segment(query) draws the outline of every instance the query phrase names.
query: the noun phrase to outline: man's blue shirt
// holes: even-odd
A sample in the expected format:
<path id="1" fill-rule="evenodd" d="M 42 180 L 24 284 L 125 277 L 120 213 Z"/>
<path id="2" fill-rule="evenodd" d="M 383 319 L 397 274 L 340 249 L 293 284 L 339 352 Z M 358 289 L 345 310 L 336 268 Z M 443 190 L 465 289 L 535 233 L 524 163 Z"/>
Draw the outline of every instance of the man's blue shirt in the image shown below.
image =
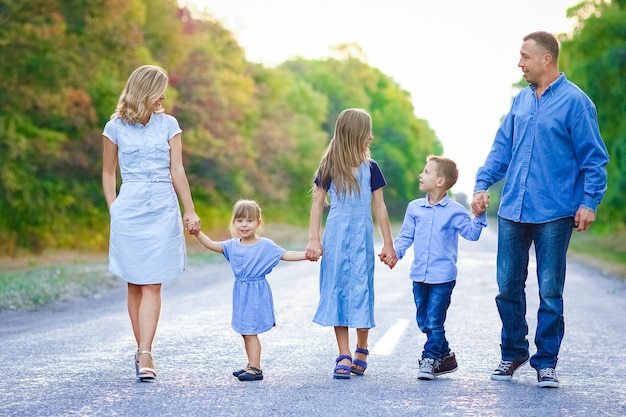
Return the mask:
<path id="1" fill-rule="evenodd" d="M 531 85 L 525 88 L 514 98 L 510 111 L 502 122 L 485 163 L 478 171 L 474 191 L 484 191 L 504 177 L 504 184 L 498 215 L 508 220 L 527 223 L 543 223 L 574 215 L 580 206 L 596 211 L 604 195 L 607 185 L 606 165 L 610 159 L 599 130 L 595 106 L 591 100 L 579 87 L 567 80 L 562 72 L 558 79 L 549 86 L 539 99 L 536 98 L 536 88 Z"/>
<path id="2" fill-rule="evenodd" d="M 466 208 L 446 195 L 442 200 L 433 206 L 429 204 L 428 197 L 413 200 L 408 204 L 401 229 L 393 244 L 398 259 L 403 258 L 407 249 L 413 244 L 414 250 L 414 258 L 410 272 L 410 277 L 413 281 L 431 284 L 437 284 L 455 280 L 457 275 L 458 237 L 460 235 L 467 240 L 476 241 L 480 236 L 483 227 L 487 226 L 486 214 L 479 217 L 471 218 Z"/>

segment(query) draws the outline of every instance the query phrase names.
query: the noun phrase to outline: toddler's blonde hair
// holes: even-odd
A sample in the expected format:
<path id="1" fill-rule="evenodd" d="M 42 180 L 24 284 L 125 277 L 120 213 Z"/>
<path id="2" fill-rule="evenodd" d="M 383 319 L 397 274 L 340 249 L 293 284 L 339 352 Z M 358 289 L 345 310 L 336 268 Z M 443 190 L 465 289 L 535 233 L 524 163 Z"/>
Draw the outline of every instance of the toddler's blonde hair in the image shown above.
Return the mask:
<path id="1" fill-rule="evenodd" d="M 262 223 L 262 210 L 256 201 L 252 200 L 241 199 L 236 202 L 233 208 L 231 219 L 229 226 L 229 231 L 233 237 L 239 237 L 235 228 L 235 220 L 240 218 L 244 218 L 249 219 L 249 218 L 256 219 L 260 224 L 256 231 L 256 235 L 260 236 L 262 232 L 261 221 Z"/>

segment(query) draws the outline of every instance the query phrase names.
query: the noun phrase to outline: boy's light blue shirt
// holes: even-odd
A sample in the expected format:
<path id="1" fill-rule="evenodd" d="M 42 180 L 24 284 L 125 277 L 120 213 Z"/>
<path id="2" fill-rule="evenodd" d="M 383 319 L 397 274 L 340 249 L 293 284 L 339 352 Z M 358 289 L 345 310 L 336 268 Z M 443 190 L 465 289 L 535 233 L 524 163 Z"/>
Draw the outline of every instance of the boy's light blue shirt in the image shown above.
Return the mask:
<path id="1" fill-rule="evenodd" d="M 471 218 L 466 208 L 458 202 L 452 200 L 446 195 L 442 200 L 433 206 L 429 204 L 428 197 L 413 200 L 408 204 L 400 233 L 394 241 L 394 247 L 398 259 L 403 258 L 407 249 L 413 244 L 414 250 L 414 258 L 411 268 L 410 277 L 413 281 L 434 284 L 444 283 L 455 280 L 457 275 L 458 235 L 468 240 L 475 241 L 480 237 L 482 229 L 487 226 L 486 213 L 478 217 Z"/>
<path id="2" fill-rule="evenodd" d="M 503 178 L 505 179 L 498 215 L 506 219 L 526 223 L 543 223 L 574 215 L 581 205 L 595 212 L 606 190 L 607 184 L 606 166 L 609 160 L 608 152 L 600 135 L 595 106 L 587 95 L 561 74 L 537 100 L 535 87 L 531 85 L 523 89 L 514 99 L 510 110 L 500 126 L 489 154 L 483 166 L 478 170 L 474 191 L 484 191 Z"/>

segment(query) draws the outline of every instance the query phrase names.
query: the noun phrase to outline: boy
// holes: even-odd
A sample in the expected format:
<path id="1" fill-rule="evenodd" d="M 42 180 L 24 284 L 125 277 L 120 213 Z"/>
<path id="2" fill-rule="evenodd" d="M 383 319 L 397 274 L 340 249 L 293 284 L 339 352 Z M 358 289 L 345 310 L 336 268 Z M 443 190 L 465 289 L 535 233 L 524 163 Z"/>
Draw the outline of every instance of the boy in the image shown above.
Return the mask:
<path id="1" fill-rule="evenodd" d="M 451 294 L 456 282 L 457 269 L 458 235 L 468 240 L 475 241 L 479 238 L 483 227 L 487 225 L 485 211 L 477 213 L 478 217 L 471 219 L 465 207 L 449 198 L 447 192 L 458 180 L 458 170 L 455 163 L 450 159 L 438 156 L 429 156 L 425 167 L 419 178 L 419 188 L 427 196 L 411 201 L 408 205 L 400 233 L 393 243 L 398 259 L 402 258 L 409 247 L 414 246 L 414 259 L 411 266 L 410 277 L 413 282 L 413 293 L 417 311 L 416 318 L 418 326 L 427 338 L 419 365 L 418 380 L 433 380 L 435 376 L 456 371 L 457 365 L 455 355 L 451 350 L 445 336 L 444 326 L 447 310 L 451 301 Z"/>

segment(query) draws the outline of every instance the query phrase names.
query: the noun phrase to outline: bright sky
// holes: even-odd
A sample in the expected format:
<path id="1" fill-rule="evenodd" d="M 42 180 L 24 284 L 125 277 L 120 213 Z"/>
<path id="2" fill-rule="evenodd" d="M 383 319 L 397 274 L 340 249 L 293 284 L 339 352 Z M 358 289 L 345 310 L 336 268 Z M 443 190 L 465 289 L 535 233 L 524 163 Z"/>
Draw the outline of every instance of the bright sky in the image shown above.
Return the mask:
<path id="1" fill-rule="evenodd" d="M 452 192 L 472 194 L 475 173 L 486 157 L 502 116 L 508 111 L 514 92 L 511 85 L 521 79 L 521 71 L 517 66 L 523 36 L 535 30 L 545 30 L 556 34 L 571 31 L 575 21 L 566 19 L 566 9 L 579 2 L 575 0 L 529 0 L 513 2 L 498 0 L 319 0 L 313 1 L 277 0 L 180 0 L 180 4 L 187 4 L 210 13 L 235 34 L 249 61 L 261 63 L 270 67 L 296 56 L 317 59 L 332 55 L 330 47 L 343 43 L 356 43 L 362 48 L 368 63 L 392 78 L 411 95 L 417 117 L 427 120 L 444 146 L 444 155 L 456 161 L 460 172 L 459 180 Z"/>

